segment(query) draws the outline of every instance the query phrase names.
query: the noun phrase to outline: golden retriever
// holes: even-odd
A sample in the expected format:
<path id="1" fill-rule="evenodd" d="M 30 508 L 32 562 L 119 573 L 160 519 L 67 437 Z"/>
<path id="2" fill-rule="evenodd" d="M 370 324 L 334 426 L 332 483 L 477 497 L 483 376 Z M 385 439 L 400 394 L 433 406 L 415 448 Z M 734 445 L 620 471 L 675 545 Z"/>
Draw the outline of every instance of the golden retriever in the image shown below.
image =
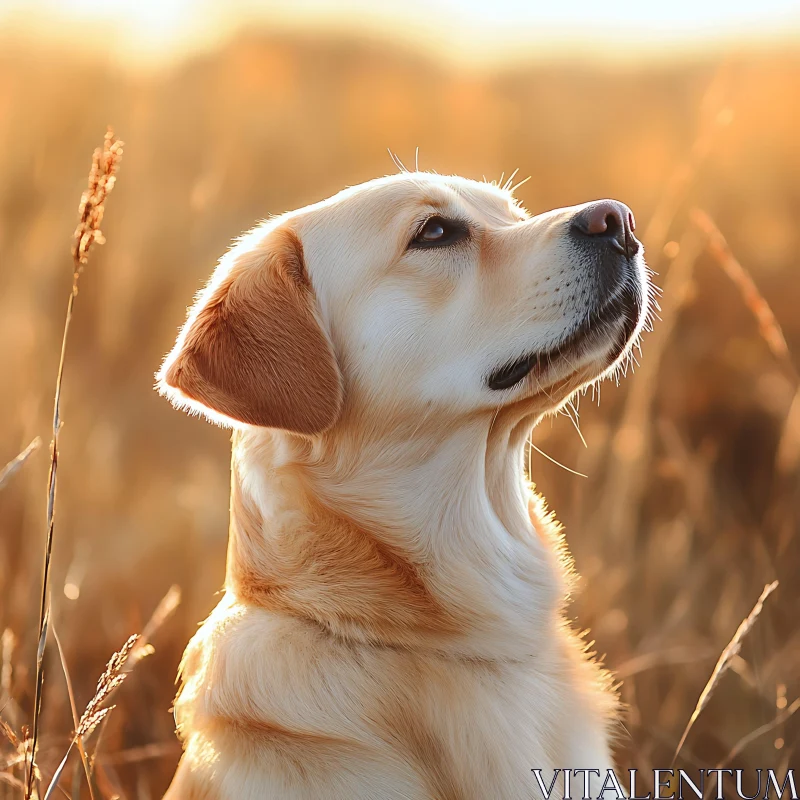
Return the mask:
<path id="1" fill-rule="evenodd" d="M 233 428 L 231 512 L 225 595 L 185 650 L 175 714 L 185 752 L 167 796 L 171 800 L 514 800 L 544 796 L 534 770 L 561 787 L 564 769 L 612 769 L 609 739 L 616 720 L 616 699 L 609 680 L 564 619 L 571 566 L 557 526 L 523 476 L 523 450 L 532 426 L 585 385 L 616 369 L 625 359 L 646 318 L 650 289 L 630 210 L 619 202 L 605 200 L 531 216 L 501 186 L 415 171 L 377 179 L 262 224 L 241 238 L 221 260 L 158 374 L 159 389 L 177 406 Z"/>

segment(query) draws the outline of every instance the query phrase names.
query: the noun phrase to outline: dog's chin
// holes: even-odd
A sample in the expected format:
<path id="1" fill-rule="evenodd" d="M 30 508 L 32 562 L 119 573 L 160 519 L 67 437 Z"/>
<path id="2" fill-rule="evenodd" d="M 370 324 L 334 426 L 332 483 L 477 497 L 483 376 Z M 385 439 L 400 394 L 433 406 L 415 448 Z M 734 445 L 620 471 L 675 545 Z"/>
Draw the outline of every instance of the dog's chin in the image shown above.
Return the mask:
<path id="1" fill-rule="evenodd" d="M 635 286 L 626 286 L 594 315 L 571 332 L 557 346 L 545 351 L 537 351 L 508 364 L 494 372 L 489 378 L 489 387 L 498 390 L 517 388 L 512 403 L 524 399 L 536 400 L 544 411 L 558 407 L 575 392 L 615 371 L 626 359 L 633 343 L 637 337 L 646 311 L 642 290 Z"/>

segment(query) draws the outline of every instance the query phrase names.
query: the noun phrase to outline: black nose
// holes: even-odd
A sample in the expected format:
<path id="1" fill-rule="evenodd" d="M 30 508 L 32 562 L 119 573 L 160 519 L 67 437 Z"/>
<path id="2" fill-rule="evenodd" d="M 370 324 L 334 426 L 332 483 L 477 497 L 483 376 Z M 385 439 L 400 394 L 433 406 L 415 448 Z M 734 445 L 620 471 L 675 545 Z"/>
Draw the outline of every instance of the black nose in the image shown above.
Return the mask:
<path id="1" fill-rule="evenodd" d="M 586 237 L 600 241 L 606 241 L 615 249 L 629 258 L 633 257 L 640 250 L 640 244 L 633 234 L 635 227 L 635 221 L 632 213 L 626 205 L 614 200 L 601 200 L 589 204 L 576 214 L 572 221 L 572 228 Z"/>

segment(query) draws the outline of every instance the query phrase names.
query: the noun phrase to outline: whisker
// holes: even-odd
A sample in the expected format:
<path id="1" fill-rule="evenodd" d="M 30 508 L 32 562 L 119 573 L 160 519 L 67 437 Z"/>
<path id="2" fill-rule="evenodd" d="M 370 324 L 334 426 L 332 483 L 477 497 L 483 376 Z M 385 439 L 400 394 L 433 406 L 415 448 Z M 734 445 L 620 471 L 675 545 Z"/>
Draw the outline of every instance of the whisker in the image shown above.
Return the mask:
<path id="1" fill-rule="evenodd" d="M 401 173 L 409 173 L 409 170 L 405 166 L 399 157 L 389 148 L 387 148 L 387 152 L 389 153 L 390 157 L 395 165 Z"/>
<path id="2" fill-rule="evenodd" d="M 584 447 L 588 449 L 587 443 L 580 429 L 577 410 L 572 403 L 571 399 L 567 401 L 564 407 L 565 412 L 573 425 Z M 575 417 L 566 409 L 570 408 L 575 412 Z"/>
<path id="3" fill-rule="evenodd" d="M 588 478 L 587 475 L 576 470 L 570 468 L 550 456 L 535 445 L 528 438 L 528 443 L 532 449 L 556 465 L 568 472 L 577 476 Z"/>
<path id="4" fill-rule="evenodd" d="M 507 191 L 512 184 L 515 177 L 519 170 L 517 167 L 511 174 L 505 183 L 502 188 Z"/>
<path id="5" fill-rule="evenodd" d="M 532 179 L 532 175 L 530 175 L 525 178 L 510 188 L 510 193 L 512 194 L 520 187 Z"/>

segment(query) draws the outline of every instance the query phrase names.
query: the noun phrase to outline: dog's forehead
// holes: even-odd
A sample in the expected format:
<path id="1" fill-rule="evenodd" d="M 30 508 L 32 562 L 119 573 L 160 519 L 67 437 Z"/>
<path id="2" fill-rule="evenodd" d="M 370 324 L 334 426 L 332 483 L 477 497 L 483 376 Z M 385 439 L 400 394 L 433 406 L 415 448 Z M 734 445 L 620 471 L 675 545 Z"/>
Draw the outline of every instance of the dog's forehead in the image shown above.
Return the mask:
<path id="1" fill-rule="evenodd" d="M 357 210 L 361 214 L 374 214 L 376 218 L 396 218 L 400 212 L 426 207 L 446 213 L 466 215 L 490 222 L 502 222 L 515 221 L 524 215 L 509 192 L 494 184 L 476 181 L 464 177 L 415 172 L 386 176 L 347 188 L 329 198 L 305 210 L 318 221 L 328 215 L 338 217 L 342 214 Z"/>

